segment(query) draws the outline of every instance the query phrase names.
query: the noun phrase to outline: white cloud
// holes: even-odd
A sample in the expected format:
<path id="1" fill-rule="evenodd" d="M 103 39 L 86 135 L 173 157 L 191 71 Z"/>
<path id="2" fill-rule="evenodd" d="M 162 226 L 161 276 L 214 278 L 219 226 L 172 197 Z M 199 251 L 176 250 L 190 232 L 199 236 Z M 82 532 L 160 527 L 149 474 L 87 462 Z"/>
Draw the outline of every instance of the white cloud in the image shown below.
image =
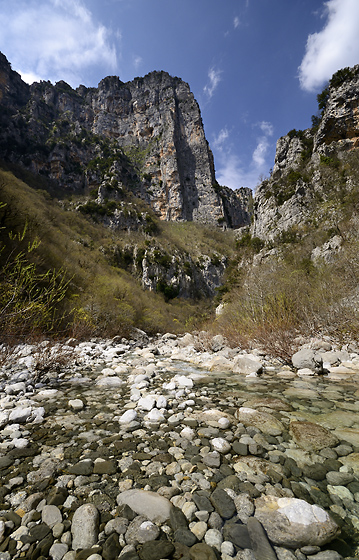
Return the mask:
<path id="1" fill-rule="evenodd" d="M 269 145 L 268 141 L 266 138 L 262 138 L 258 143 L 254 151 L 252 156 L 252 160 L 254 163 L 256 167 L 263 167 L 266 161 L 265 157 L 267 153 Z"/>
<path id="2" fill-rule="evenodd" d="M 236 16 L 233 21 L 234 28 L 236 29 L 238 28 L 240 24 L 240 20 L 238 16 Z"/>
<path id="3" fill-rule="evenodd" d="M 13 67 L 28 81 L 41 79 L 55 81 L 63 79 L 75 87 L 83 82 L 85 74 L 93 67 L 98 66 L 102 68 L 102 75 L 105 68 L 112 71 L 116 69 L 117 63 L 117 52 L 112 40 L 111 31 L 103 25 L 95 21 L 91 13 L 86 7 L 82 0 L 48 0 L 44 2 L 39 2 L 35 0 L 19 0 L 16 4 L 16 10 L 13 3 L 2 3 L 0 10 L 0 15 L 2 26 L 0 49 L 7 56 Z"/>
<path id="4" fill-rule="evenodd" d="M 210 99 L 213 95 L 215 90 L 218 86 L 221 80 L 221 77 L 222 71 L 213 67 L 212 66 L 209 70 L 208 74 L 209 82 L 204 88 L 204 92 Z"/>
<path id="5" fill-rule="evenodd" d="M 261 176 L 266 176 L 271 165 L 272 155 L 269 155 L 269 151 L 272 146 L 270 139 L 273 135 L 273 125 L 269 122 L 263 121 L 255 124 L 253 128 L 259 128 L 263 134 L 257 137 L 255 146 L 250 163 L 245 166 L 240 158 L 236 153 L 230 139 L 230 133 L 226 127 L 222 129 L 214 139 L 212 143 L 217 169 L 216 176 L 219 183 L 234 189 L 242 187 L 249 187 L 254 189 L 257 185 Z"/>
<path id="6" fill-rule="evenodd" d="M 222 129 L 221 129 L 218 135 L 214 138 L 213 142 L 213 146 L 219 149 L 221 149 L 224 143 L 228 138 L 229 136 L 229 132 L 227 128 L 226 127 Z"/>
<path id="7" fill-rule="evenodd" d="M 140 56 L 134 56 L 133 63 L 136 70 L 141 66 L 143 62 L 143 58 Z"/>
<path id="8" fill-rule="evenodd" d="M 331 78 L 334 72 L 344 67 L 356 65 L 359 61 L 359 0 L 329 0 L 325 5 L 326 23 L 320 32 L 309 35 L 306 46 L 306 52 L 299 69 L 299 78 L 302 89 L 309 91 L 315 91 Z"/>
<path id="9" fill-rule="evenodd" d="M 264 121 L 263 121 L 258 124 L 258 125 L 264 134 L 268 136 L 272 136 L 273 134 L 273 126 L 270 122 Z"/>

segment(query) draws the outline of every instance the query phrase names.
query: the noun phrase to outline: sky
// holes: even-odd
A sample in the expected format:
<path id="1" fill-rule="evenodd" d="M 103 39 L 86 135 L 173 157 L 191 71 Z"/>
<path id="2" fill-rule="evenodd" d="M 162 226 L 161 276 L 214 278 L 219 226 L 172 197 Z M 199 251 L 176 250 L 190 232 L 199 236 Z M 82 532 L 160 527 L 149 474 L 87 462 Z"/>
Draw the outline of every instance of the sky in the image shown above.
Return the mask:
<path id="1" fill-rule="evenodd" d="M 188 82 L 200 107 L 207 139 L 213 152 L 218 183 L 234 188 L 249 187 L 254 189 L 261 180 L 268 176 L 274 163 L 276 141 L 290 130 L 310 128 L 312 115 L 317 113 L 317 97 L 336 70 L 359 63 L 359 0 L 65 0 L 0 0 L 0 50 L 26 82 L 49 80 L 54 83 L 63 79 L 76 89 L 81 83 L 89 87 L 96 86 L 107 75 L 117 75 L 124 83 L 154 70 L 163 70 Z"/>

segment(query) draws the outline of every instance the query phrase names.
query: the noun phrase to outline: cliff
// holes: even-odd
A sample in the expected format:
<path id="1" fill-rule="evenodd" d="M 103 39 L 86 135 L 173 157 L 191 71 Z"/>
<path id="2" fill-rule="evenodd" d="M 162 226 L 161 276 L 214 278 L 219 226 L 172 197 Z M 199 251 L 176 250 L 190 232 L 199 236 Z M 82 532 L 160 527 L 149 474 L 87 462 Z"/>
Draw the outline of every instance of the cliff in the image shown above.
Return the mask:
<path id="1" fill-rule="evenodd" d="M 254 211 L 252 235 L 266 241 L 274 242 L 283 239 L 312 233 L 319 228 L 333 231 L 338 228 L 343 220 L 348 224 L 356 212 L 354 202 L 358 194 L 359 120 L 359 66 L 343 69 L 334 74 L 328 85 L 318 97 L 320 114 L 313 118 L 313 127 L 303 131 L 293 130 L 277 141 L 275 160 L 271 177 L 260 184 L 254 198 Z"/>
<path id="2" fill-rule="evenodd" d="M 250 223 L 251 189 L 230 190 L 217 184 L 212 153 L 206 139 L 199 107 L 188 85 L 180 79 L 163 72 L 154 72 L 125 84 L 116 76 L 105 77 L 96 88 L 79 87 L 75 90 L 62 81 L 53 85 L 49 82 L 35 83 L 30 87 L 13 71 L 5 57 L 0 54 L 0 108 L 1 114 L 0 157 L 42 175 L 65 191 L 92 197 L 100 205 L 105 197 L 116 202 L 118 208 L 114 208 L 117 219 L 111 222 L 114 227 L 126 227 L 121 217 L 126 196 L 130 193 L 146 202 L 161 220 L 176 221 L 194 221 L 237 228 Z"/>

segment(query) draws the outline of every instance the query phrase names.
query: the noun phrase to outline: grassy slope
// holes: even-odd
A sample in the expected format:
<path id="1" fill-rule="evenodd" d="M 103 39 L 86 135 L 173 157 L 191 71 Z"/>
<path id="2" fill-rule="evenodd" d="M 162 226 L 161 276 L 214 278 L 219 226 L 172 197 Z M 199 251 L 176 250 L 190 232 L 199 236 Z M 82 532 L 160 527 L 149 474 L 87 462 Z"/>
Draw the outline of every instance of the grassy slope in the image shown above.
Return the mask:
<path id="1" fill-rule="evenodd" d="M 103 335 L 126 334 L 132 325 L 151 333 L 168 331 L 179 332 L 196 325 L 207 313 L 211 304 L 207 301 L 197 302 L 175 299 L 167 303 L 162 295 L 142 290 L 139 281 L 125 269 L 111 266 L 106 258 L 104 248 L 116 245 L 123 247 L 129 243 L 143 247 L 160 244 L 170 254 L 177 249 L 186 252 L 195 260 L 204 252 L 209 255 L 224 254 L 230 256 L 233 252 L 233 236 L 229 233 L 212 230 L 193 223 L 159 223 L 159 234 L 151 238 L 139 232 L 129 233 L 111 231 L 73 210 L 65 211 L 56 199 L 52 199 L 44 189 L 36 190 L 37 178 L 29 174 L 21 175 L 31 187 L 4 167 L 0 172 L 0 200 L 7 204 L 1 213 L 1 239 L 6 248 L 0 256 L 3 265 L 9 247 L 8 232 L 22 231 L 25 223 L 29 224 L 26 241 L 39 237 L 41 243 L 34 255 L 38 270 L 63 269 L 70 282 L 66 302 L 67 311 L 75 310 L 71 320 L 75 322 L 74 334 L 87 336 L 91 334 Z M 39 178 L 39 187 L 44 185 Z"/>

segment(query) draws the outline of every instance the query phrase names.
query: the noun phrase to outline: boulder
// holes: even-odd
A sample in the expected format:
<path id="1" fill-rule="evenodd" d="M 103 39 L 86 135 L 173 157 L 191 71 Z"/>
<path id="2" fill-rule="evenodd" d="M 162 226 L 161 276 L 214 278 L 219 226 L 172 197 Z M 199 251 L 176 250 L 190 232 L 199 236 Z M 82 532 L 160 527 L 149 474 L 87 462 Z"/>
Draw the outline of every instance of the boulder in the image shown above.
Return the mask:
<path id="1" fill-rule="evenodd" d="M 318 506 L 309 504 L 303 500 L 292 498 L 280 498 L 273 496 L 263 496 L 255 500 L 255 517 L 263 526 L 271 542 L 276 545 L 292 548 L 299 548 L 310 545 L 319 546 L 323 546 L 339 535 L 340 529 L 326 511 Z"/>
<path id="2" fill-rule="evenodd" d="M 128 490 L 121 493 L 117 496 L 117 504 L 122 505 L 126 504 L 135 512 L 139 515 L 142 515 L 154 523 L 163 523 L 169 519 L 172 506 L 170 501 L 154 492 L 144 491 L 146 490 L 131 489 L 133 490 Z"/>
<path id="3" fill-rule="evenodd" d="M 96 507 L 93 504 L 89 503 L 81 506 L 76 510 L 73 517 L 71 529 L 72 535 L 72 549 L 75 550 L 89 548 L 97 543 L 99 519 L 99 513 Z"/>
<path id="4" fill-rule="evenodd" d="M 293 367 L 299 370 L 307 368 L 318 373 L 322 373 L 323 369 L 323 361 L 322 357 L 318 352 L 308 349 L 301 349 L 292 356 L 292 361 Z"/>
<path id="5" fill-rule="evenodd" d="M 260 361 L 248 357 L 240 355 L 234 359 L 233 368 L 233 373 L 240 373 L 248 375 L 261 373 L 263 371 L 263 367 Z"/>
<path id="6" fill-rule="evenodd" d="M 290 423 L 289 430 L 296 444 L 303 449 L 310 452 L 318 451 L 324 448 L 328 448 L 335 447 L 339 442 L 338 438 L 330 431 L 322 426 L 308 421 L 294 421 Z"/>
<path id="7" fill-rule="evenodd" d="M 282 423 L 269 413 L 259 411 L 255 409 L 245 407 L 241 407 L 235 412 L 235 416 L 237 420 L 246 426 L 253 426 L 261 430 L 263 433 L 274 436 L 280 435 L 285 429 Z"/>

